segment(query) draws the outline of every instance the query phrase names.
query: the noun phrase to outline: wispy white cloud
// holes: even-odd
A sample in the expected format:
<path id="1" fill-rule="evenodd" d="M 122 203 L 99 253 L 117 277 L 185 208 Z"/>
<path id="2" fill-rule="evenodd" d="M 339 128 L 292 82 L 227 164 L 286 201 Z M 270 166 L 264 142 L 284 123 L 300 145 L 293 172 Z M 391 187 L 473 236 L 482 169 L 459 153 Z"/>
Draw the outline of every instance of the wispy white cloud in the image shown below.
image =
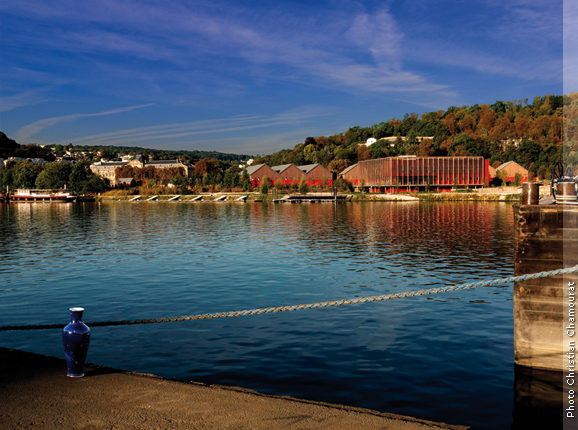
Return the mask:
<path id="1" fill-rule="evenodd" d="M 215 141 L 221 149 L 227 142 L 250 142 L 254 137 L 249 138 L 243 135 L 243 132 L 269 129 L 274 130 L 281 126 L 290 126 L 293 131 L 281 133 L 285 136 L 289 135 L 295 136 L 303 134 L 302 126 L 320 118 L 330 116 L 334 110 L 330 108 L 308 107 L 284 112 L 268 116 L 260 115 L 246 115 L 197 121 L 164 124 L 120 130 L 104 133 L 88 135 L 64 140 L 56 143 L 71 143 L 77 145 L 123 145 L 144 146 L 166 142 L 182 142 L 184 138 L 196 136 L 205 136 L 200 140 L 205 144 Z M 269 146 L 280 143 L 268 141 Z M 268 135 L 276 134 L 270 131 Z"/>
<path id="2" fill-rule="evenodd" d="M 46 128 L 50 127 L 62 122 L 71 121 L 81 118 L 92 117 L 97 117 L 117 114 L 131 111 L 137 109 L 147 107 L 152 105 L 150 102 L 149 104 L 145 104 L 120 108 L 94 113 L 78 113 L 67 115 L 47 118 L 35 121 L 19 129 L 15 134 L 16 139 L 21 142 L 27 142 L 29 138 L 35 135 Z"/>
<path id="3" fill-rule="evenodd" d="M 358 6 L 348 6 L 347 11 L 329 11 L 324 18 L 318 17 L 305 23 L 299 22 L 297 15 L 272 12 L 255 21 L 248 10 L 227 6 L 228 13 L 211 14 L 207 7 L 191 8 L 177 4 L 159 6 L 152 4 L 139 4 L 137 8 L 129 1 L 118 0 L 113 2 L 104 1 L 101 7 L 95 8 L 73 6 L 66 15 L 40 4 L 38 8 L 29 5 L 25 8 L 12 4 L 4 8 L 35 16 L 48 16 L 77 23 L 98 24 L 102 26 L 99 30 L 83 28 L 59 30 L 51 38 L 45 38 L 40 42 L 52 49 L 59 49 L 71 52 L 96 52 L 131 56 L 153 61 L 165 61 L 185 69 L 196 68 L 200 64 L 213 61 L 222 62 L 222 58 L 240 58 L 256 67 L 258 73 L 274 80 L 283 79 L 340 90 L 379 93 L 390 91 L 414 92 L 425 91 L 447 91 L 447 85 L 431 82 L 421 73 L 404 68 L 402 58 L 399 54 L 403 34 L 391 12 L 386 8 L 366 12 Z M 284 71 L 280 73 L 271 66 L 280 66 Z"/>
<path id="4" fill-rule="evenodd" d="M 31 105 L 35 105 L 43 102 L 48 99 L 42 94 L 42 90 L 30 90 L 7 96 L 0 95 L 0 112 L 5 112 L 10 111 L 17 108 Z"/>
<path id="5" fill-rule="evenodd" d="M 214 148 L 220 151 L 227 152 L 256 155 L 261 154 L 269 154 L 275 151 L 287 148 L 292 148 L 297 144 L 303 142 L 304 136 L 311 135 L 319 135 L 315 132 L 305 133 L 301 130 L 289 130 L 282 132 L 272 132 L 251 136 L 241 136 L 235 135 L 218 138 L 204 138 L 202 141 L 203 148 Z"/>

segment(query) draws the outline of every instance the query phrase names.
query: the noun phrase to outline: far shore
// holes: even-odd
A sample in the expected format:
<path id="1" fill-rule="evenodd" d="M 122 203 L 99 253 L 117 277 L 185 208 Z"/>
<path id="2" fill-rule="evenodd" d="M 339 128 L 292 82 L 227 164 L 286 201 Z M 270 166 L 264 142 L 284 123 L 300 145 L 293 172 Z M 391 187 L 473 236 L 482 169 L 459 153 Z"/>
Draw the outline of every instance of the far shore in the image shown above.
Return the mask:
<path id="1" fill-rule="evenodd" d="M 370 201 L 398 201 L 402 202 L 413 201 L 478 201 L 513 202 L 521 200 L 521 187 L 510 186 L 508 187 L 496 187 L 466 190 L 457 190 L 449 192 L 416 192 L 382 193 L 339 192 L 338 194 L 342 200 L 355 202 Z M 277 192 L 275 196 L 270 192 L 264 195 L 258 192 L 210 192 L 194 194 L 132 194 L 128 191 L 108 193 L 97 197 L 97 201 L 106 202 L 168 202 L 172 203 L 195 202 L 240 202 L 244 201 L 261 202 L 271 202 L 289 196 L 298 196 L 309 197 L 314 201 L 316 197 L 333 195 L 330 191 L 312 192 L 305 194 L 282 192 Z M 544 198 L 549 198 L 549 188 L 542 185 L 540 196 Z M 195 197 L 199 200 L 193 201 Z M 202 199 L 198 199 L 201 195 Z"/>

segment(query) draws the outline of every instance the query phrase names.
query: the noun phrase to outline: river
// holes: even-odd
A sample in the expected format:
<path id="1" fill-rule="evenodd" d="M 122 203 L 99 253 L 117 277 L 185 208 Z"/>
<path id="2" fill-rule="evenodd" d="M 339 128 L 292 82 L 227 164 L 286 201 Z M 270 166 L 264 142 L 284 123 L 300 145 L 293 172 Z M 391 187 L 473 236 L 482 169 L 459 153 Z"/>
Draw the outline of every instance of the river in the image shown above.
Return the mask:
<path id="1" fill-rule="evenodd" d="M 437 203 L 403 202 L 369 202 L 334 204 L 151 203 L 95 203 L 73 204 L 20 203 L 0 204 L 0 325 L 68 322 L 68 306 L 85 306 L 85 321 L 149 318 L 314 302 L 349 297 L 370 296 L 513 275 L 513 218 L 511 204 L 471 202 Z M 511 425 L 514 399 L 512 284 L 498 287 L 344 307 L 228 319 L 93 329 L 88 361 L 104 365 L 180 379 L 247 387 L 258 391 L 351 405 L 480 428 L 507 428 Z M 59 331 L 0 332 L 0 346 L 63 356 Z"/>

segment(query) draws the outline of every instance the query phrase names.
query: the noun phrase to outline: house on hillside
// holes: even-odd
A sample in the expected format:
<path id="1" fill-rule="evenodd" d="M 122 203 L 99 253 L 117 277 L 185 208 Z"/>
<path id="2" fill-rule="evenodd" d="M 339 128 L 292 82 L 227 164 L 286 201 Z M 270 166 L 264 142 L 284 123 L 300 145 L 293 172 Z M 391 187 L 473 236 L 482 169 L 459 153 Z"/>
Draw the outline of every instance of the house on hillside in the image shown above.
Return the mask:
<path id="1" fill-rule="evenodd" d="M 95 174 L 105 179 L 107 179 L 112 187 L 117 187 L 117 180 L 115 171 L 117 167 L 122 167 L 128 164 L 127 162 L 117 161 L 100 161 L 90 165 L 90 170 Z"/>
<path id="2" fill-rule="evenodd" d="M 523 167 L 514 161 L 509 161 L 502 164 L 496 168 L 496 175 L 500 177 L 503 180 L 508 183 L 515 182 L 517 174 L 521 175 L 519 177 L 521 182 L 525 182 L 528 181 L 528 170 Z"/>
<path id="3" fill-rule="evenodd" d="M 298 167 L 305 175 L 308 186 L 320 186 L 324 184 L 324 180 L 328 186 L 332 186 L 332 173 L 322 165 L 315 163 L 316 164 L 303 165 Z"/>
<path id="4" fill-rule="evenodd" d="M 136 184 L 133 178 L 117 178 L 116 181 L 116 187 L 120 188 L 123 187 L 131 187 L 136 185 Z"/>
<path id="5" fill-rule="evenodd" d="M 278 180 L 281 180 L 283 185 L 290 185 L 297 182 L 300 182 L 301 179 L 305 177 L 304 172 L 297 167 L 293 163 L 289 164 L 274 166 L 271 168 L 278 174 Z"/>
<path id="6" fill-rule="evenodd" d="M 138 157 L 129 161 L 101 161 L 91 164 L 90 168 L 92 172 L 101 177 L 109 180 L 111 186 L 115 187 L 119 185 L 116 175 L 116 168 L 127 166 L 133 167 L 141 169 L 149 166 L 158 169 L 162 169 L 177 168 L 183 171 L 184 176 L 188 176 L 194 166 L 183 162 L 179 160 L 154 160 L 145 164 L 140 157 L 139 159 Z"/>
<path id="7" fill-rule="evenodd" d="M 246 168 L 247 173 L 249 176 L 250 181 L 253 187 L 257 187 L 260 186 L 264 178 L 266 178 L 273 182 L 279 180 L 278 174 L 272 168 L 265 164 L 259 164 L 255 165 L 251 165 Z"/>
<path id="8" fill-rule="evenodd" d="M 174 168 L 182 169 L 187 177 L 188 177 L 191 170 L 194 166 L 186 163 L 184 163 L 180 160 L 153 160 L 145 164 L 149 166 L 159 169 L 163 169 Z"/>

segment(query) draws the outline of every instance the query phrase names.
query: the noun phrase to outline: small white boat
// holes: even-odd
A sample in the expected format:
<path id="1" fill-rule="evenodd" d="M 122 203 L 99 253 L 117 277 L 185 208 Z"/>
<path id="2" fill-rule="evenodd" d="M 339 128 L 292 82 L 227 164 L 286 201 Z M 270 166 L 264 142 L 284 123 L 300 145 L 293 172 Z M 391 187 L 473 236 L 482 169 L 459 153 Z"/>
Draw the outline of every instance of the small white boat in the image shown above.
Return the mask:
<path id="1" fill-rule="evenodd" d="M 11 201 L 25 201 L 32 202 L 36 201 L 59 202 L 74 202 L 78 197 L 72 193 L 65 190 L 64 191 L 60 190 L 32 189 L 18 189 L 7 197 Z"/>

